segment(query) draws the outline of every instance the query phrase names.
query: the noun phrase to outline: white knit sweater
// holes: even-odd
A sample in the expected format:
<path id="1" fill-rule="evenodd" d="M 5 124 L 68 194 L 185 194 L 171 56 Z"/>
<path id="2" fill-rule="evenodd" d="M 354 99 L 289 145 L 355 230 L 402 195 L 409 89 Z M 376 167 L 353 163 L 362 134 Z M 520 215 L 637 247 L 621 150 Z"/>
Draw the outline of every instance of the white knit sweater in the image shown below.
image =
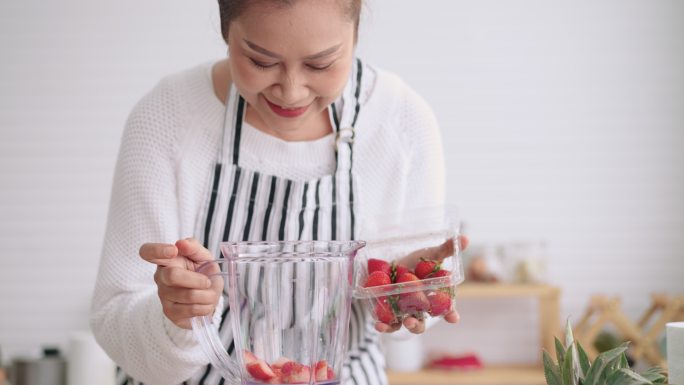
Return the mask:
<path id="1" fill-rule="evenodd" d="M 178 327 L 164 317 L 153 278 L 155 266 L 138 257 L 138 249 L 145 242 L 172 242 L 194 235 L 194 226 L 209 186 L 223 125 L 224 106 L 213 93 L 210 62 L 164 79 L 136 105 L 127 122 L 121 144 L 113 185 L 106 233 L 92 307 L 91 325 L 98 341 L 106 351 L 127 373 L 149 385 L 181 383 L 208 362 L 190 331 Z M 356 126 L 353 173 L 358 186 L 357 209 L 358 224 L 385 212 L 444 203 L 444 163 L 440 134 L 434 115 L 426 102 L 394 75 L 366 65 L 362 87 L 361 111 Z M 315 178 L 333 172 L 335 164 L 332 136 L 309 142 L 285 142 L 247 126 L 243 131 L 240 166 L 299 180 Z"/>

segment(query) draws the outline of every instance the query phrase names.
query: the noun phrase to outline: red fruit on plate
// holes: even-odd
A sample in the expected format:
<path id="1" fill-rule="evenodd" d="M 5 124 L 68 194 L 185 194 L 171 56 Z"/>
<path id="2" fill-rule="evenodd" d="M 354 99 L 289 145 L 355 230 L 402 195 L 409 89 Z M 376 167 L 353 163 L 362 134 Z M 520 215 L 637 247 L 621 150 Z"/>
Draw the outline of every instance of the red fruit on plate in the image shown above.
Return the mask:
<path id="1" fill-rule="evenodd" d="M 376 271 L 380 271 L 390 276 L 392 271 L 391 264 L 386 261 L 378 259 L 372 259 L 372 258 L 368 260 L 367 265 L 368 275 Z"/>
<path id="2" fill-rule="evenodd" d="M 274 378 L 275 374 L 268 364 L 262 360 L 257 361 L 249 364 L 248 363 L 246 367 L 251 376 L 258 380 L 263 381 L 268 381 Z"/>
<path id="3" fill-rule="evenodd" d="M 432 316 L 439 316 L 444 315 L 451 310 L 451 298 L 449 294 L 441 291 L 437 291 L 432 295 L 427 297 L 430 305 L 430 309 L 428 313 Z"/>
<path id="4" fill-rule="evenodd" d="M 440 269 L 440 264 L 434 261 L 424 260 L 420 260 L 415 267 L 414 271 L 416 276 L 420 279 L 424 279 L 430 275 L 434 273 Z"/>
<path id="5" fill-rule="evenodd" d="M 324 381 L 328 379 L 328 373 L 330 368 L 329 367 L 326 360 L 321 360 L 316 363 L 315 370 L 315 377 L 316 381 Z"/>
<path id="6" fill-rule="evenodd" d="M 386 298 L 381 298 L 377 300 L 375 307 L 375 312 L 377 319 L 381 322 L 388 324 L 392 324 L 397 322 L 396 318 L 392 310 L 391 306 L 388 302 Z"/>
<path id="7" fill-rule="evenodd" d="M 333 369 L 330 367 L 328 367 L 327 370 L 327 378 L 328 380 L 332 380 L 336 377 L 335 376 Z"/>
<path id="8" fill-rule="evenodd" d="M 282 366 L 281 373 L 282 378 L 283 382 L 289 384 L 304 383 L 308 383 L 310 379 L 310 368 L 299 363 L 292 361 L 286 363 Z"/>
<path id="9" fill-rule="evenodd" d="M 392 284 L 391 280 L 389 276 L 383 272 L 379 271 L 375 271 L 369 275 L 364 285 L 365 288 L 385 285 Z"/>
<path id="10" fill-rule="evenodd" d="M 442 369 L 451 369 L 449 370 L 458 369 L 463 370 L 480 369 L 484 366 L 478 356 L 473 354 L 465 354 L 467 355 L 457 356 L 445 355 L 434 360 L 427 365 L 431 368 Z"/>

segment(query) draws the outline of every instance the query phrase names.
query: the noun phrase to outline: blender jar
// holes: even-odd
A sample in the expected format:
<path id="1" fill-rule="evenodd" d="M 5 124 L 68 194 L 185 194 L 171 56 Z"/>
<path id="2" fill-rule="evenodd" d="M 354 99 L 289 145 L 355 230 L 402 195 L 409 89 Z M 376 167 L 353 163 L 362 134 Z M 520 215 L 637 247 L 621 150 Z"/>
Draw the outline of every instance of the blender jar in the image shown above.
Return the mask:
<path id="1" fill-rule="evenodd" d="M 346 355 L 348 331 L 352 297 L 353 260 L 357 250 L 366 244 L 361 241 L 279 241 L 275 242 L 229 242 L 221 244 L 222 259 L 204 263 L 197 270 L 223 285 L 223 313 L 227 312 L 232 333 L 219 333 L 218 326 L 212 316 L 197 317 L 192 320 L 193 329 L 212 364 L 225 378 L 241 384 L 338 384 Z"/>

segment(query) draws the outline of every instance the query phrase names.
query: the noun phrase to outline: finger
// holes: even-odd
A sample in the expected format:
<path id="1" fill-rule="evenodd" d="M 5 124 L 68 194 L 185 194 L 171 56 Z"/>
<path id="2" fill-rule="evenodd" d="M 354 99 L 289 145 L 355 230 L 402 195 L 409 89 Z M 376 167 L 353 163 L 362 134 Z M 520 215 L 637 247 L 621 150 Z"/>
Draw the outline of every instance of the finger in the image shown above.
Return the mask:
<path id="1" fill-rule="evenodd" d="M 412 333 L 417 334 L 423 333 L 425 329 L 425 321 L 423 320 L 419 320 L 413 317 L 407 317 L 403 322 L 404 327 Z"/>
<path id="2" fill-rule="evenodd" d="M 176 267 L 163 267 L 158 269 L 155 275 L 155 281 L 159 284 L 172 287 L 191 289 L 207 289 L 211 287 L 211 280 L 203 274 Z"/>
<path id="3" fill-rule="evenodd" d="M 391 333 L 397 331 L 401 326 L 401 324 L 395 324 L 389 325 L 385 323 L 381 322 L 376 322 L 375 327 L 378 332 L 385 333 Z"/>
<path id="4" fill-rule="evenodd" d="M 468 246 L 469 244 L 469 240 L 468 236 L 464 235 L 460 235 L 459 237 L 459 241 L 460 251 L 461 251 L 465 250 Z"/>
<path id="5" fill-rule="evenodd" d="M 164 287 L 159 290 L 160 297 L 175 303 L 185 304 L 216 305 L 218 302 L 218 294 L 213 290 L 184 289 L 172 287 Z"/>
<path id="6" fill-rule="evenodd" d="M 164 313 L 168 319 L 175 323 L 185 319 L 200 316 L 205 316 L 213 314 L 215 307 L 214 305 L 184 304 L 180 304 L 169 301 L 162 301 L 162 305 Z"/>
<path id="7" fill-rule="evenodd" d="M 460 318 L 460 314 L 457 311 L 453 310 L 452 311 L 444 315 L 444 320 L 449 323 L 455 324 L 459 322 Z"/>
<path id="8" fill-rule="evenodd" d="M 446 258 L 454 255 L 454 240 L 453 238 L 449 238 L 443 243 L 439 246 L 436 254 L 433 259 L 435 259 L 439 261 L 441 261 Z"/>
<path id="9" fill-rule="evenodd" d="M 145 260 L 151 263 L 162 266 L 166 266 L 172 263 L 172 259 L 178 255 L 178 249 L 173 244 L 155 243 L 144 243 L 139 250 L 139 255 Z"/>
<path id="10" fill-rule="evenodd" d="M 194 238 L 188 238 L 181 240 L 177 241 L 175 245 L 178 249 L 178 254 L 186 257 L 194 262 L 202 262 L 214 260 L 213 255 Z"/>

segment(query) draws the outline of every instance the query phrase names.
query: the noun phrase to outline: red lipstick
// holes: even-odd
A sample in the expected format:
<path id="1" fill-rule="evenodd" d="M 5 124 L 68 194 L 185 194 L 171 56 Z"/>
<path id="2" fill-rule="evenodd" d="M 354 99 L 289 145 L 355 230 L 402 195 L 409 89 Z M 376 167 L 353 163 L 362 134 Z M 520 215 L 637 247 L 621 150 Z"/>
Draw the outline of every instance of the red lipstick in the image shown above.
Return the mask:
<path id="1" fill-rule="evenodd" d="M 282 117 L 291 118 L 297 117 L 305 113 L 309 106 L 300 107 L 292 108 L 284 108 L 278 105 L 271 102 L 266 98 L 264 98 L 269 106 L 273 112 Z"/>

